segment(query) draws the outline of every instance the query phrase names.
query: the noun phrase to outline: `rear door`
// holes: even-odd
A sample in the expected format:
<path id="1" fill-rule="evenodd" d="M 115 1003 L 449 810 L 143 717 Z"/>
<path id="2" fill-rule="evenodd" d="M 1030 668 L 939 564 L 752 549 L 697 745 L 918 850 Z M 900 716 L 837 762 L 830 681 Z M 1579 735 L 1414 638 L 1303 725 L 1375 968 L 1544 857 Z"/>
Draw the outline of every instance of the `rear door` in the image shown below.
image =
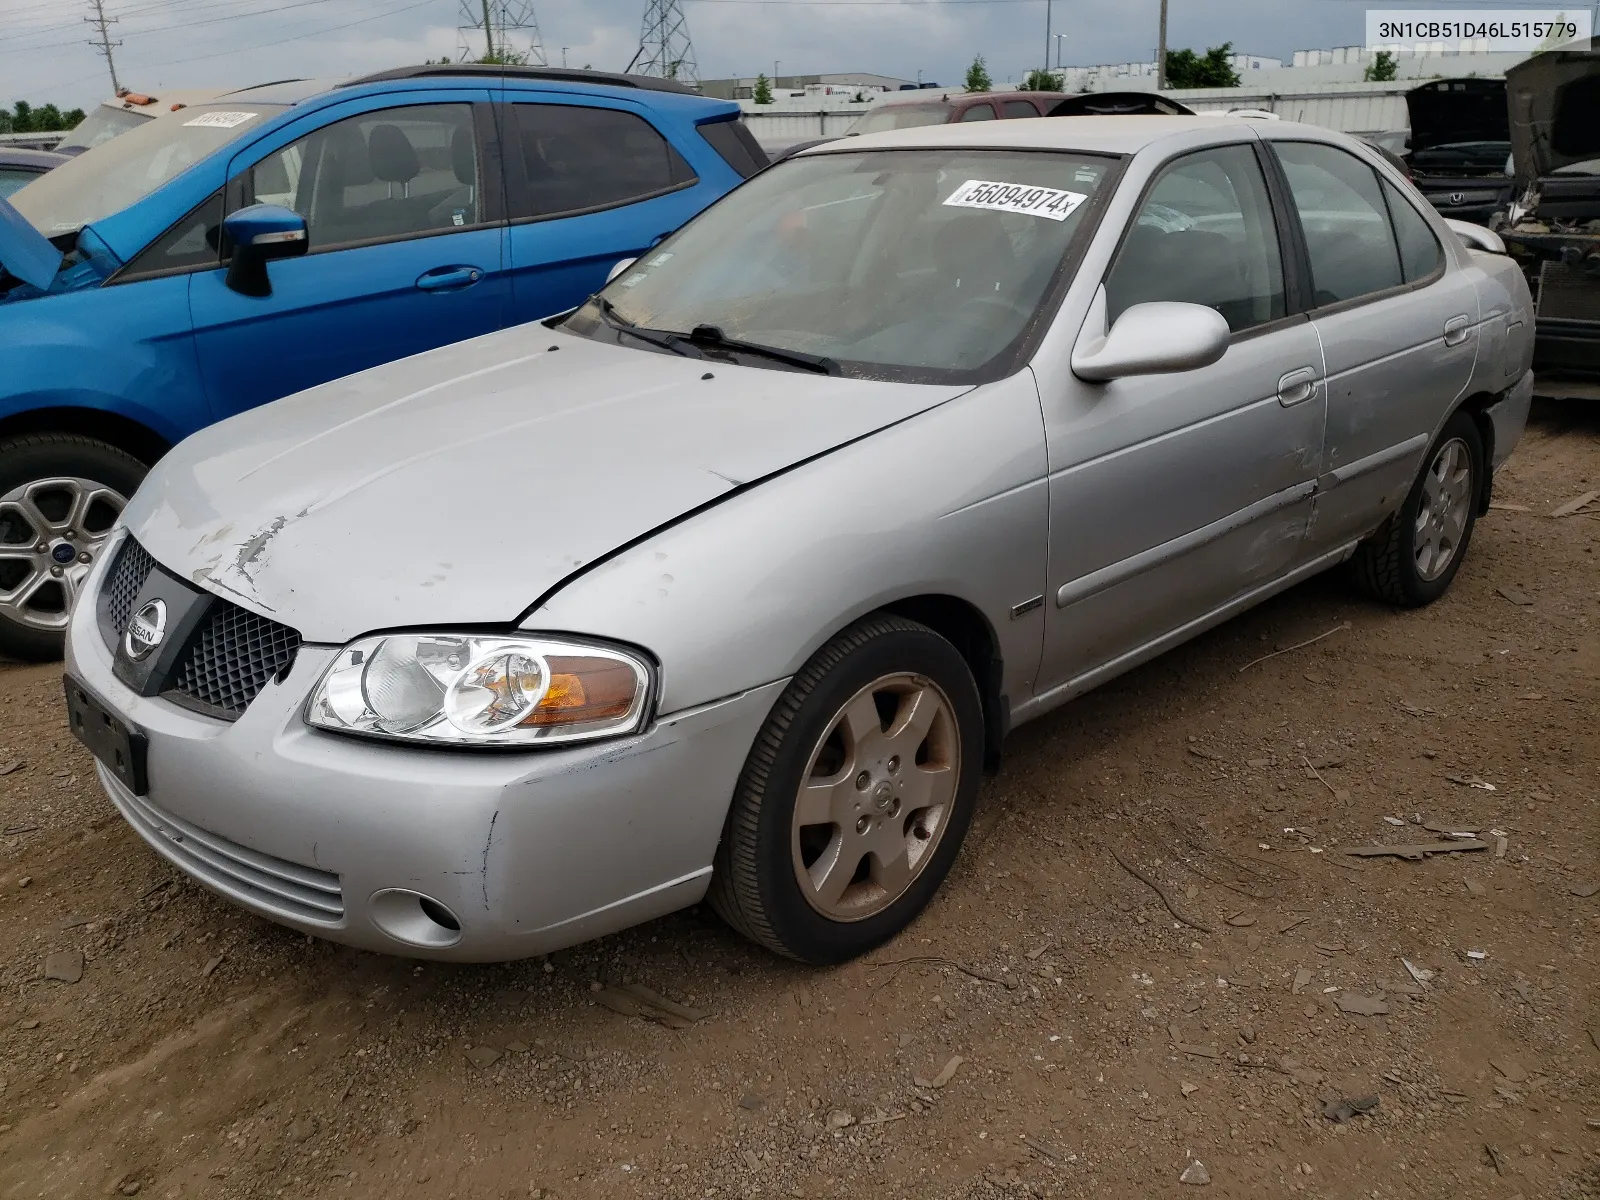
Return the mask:
<path id="1" fill-rule="evenodd" d="M 512 275 L 512 323 L 538 319 L 577 305 L 602 286 L 615 263 L 640 254 L 698 212 L 731 182 L 732 169 L 719 158 L 713 168 L 719 180 L 702 179 L 702 174 L 644 108 L 615 101 L 561 93 L 512 95 L 508 106 L 508 198 L 511 214 L 509 250 Z M 702 157 L 713 154 L 709 143 L 692 151 Z"/>
<path id="2" fill-rule="evenodd" d="M 505 227 L 490 95 L 486 89 L 443 89 L 368 99 L 314 114 L 240 153 L 232 165 L 226 193 L 229 211 L 255 202 L 290 206 L 306 218 L 310 246 L 306 256 L 270 263 L 271 296 L 243 297 L 227 287 L 225 269 L 195 275 L 190 293 L 198 353 L 210 403 L 218 418 L 358 370 L 498 329 L 505 319 L 510 281 L 503 268 Z"/>
<path id="3" fill-rule="evenodd" d="M 1479 344 L 1478 301 L 1470 280 L 1448 266 L 1448 257 L 1412 197 L 1382 178 L 1372 166 L 1343 148 L 1316 142 L 1273 141 L 1303 232 L 1313 298 L 1313 321 L 1320 336 L 1327 367 L 1327 425 L 1311 539 L 1313 550 L 1331 549 L 1369 533 L 1404 501 L 1432 436 L 1470 381 Z"/>

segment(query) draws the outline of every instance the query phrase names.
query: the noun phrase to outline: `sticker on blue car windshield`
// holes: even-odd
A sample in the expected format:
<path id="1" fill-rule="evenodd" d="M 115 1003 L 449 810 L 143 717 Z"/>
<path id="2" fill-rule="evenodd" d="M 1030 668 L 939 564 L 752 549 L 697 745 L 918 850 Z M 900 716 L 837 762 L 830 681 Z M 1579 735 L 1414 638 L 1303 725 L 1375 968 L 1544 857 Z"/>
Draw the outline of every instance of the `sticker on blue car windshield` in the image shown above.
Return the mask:
<path id="1" fill-rule="evenodd" d="M 1057 221 L 1064 220 L 1089 198 L 1085 194 L 1059 189 L 992 181 L 968 180 L 942 203 L 948 206 L 1033 215 Z"/>
<path id="2" fill-rule="evenodd" d="M 255 118 L 258 114 L 254 112 L 234 111 L 214 111 L 197 115 L 185 121 L 185 126 L 196 127 L 208 127 L 228 129 L 233 128 Z"/>

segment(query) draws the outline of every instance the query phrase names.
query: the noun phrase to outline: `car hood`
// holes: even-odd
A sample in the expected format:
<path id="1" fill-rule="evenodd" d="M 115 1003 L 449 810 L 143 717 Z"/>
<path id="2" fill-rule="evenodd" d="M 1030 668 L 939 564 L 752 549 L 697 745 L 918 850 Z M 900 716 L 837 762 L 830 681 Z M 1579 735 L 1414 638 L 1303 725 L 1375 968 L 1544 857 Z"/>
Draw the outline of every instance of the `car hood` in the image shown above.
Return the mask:
<path id="1" fill-rule="evenodd" d="M 1600 38 L 1593 39 L 1586 47 L 1543 52 L 1507 70 L 1512 150 L 1518 182 L 1529 184 L 1564 167 L 1600 158 L 1600 121 L 1594 116 L 1600 109 Z"/>
<path id="2" fill-rule="evenodd" d="M 63 254 L 37 230 L 5 199 L 0 199 L 0 263 L 11 275 L 41 290 L 47 290 L 59 270 Z"/>
<path id="3" fill-rule="evenodd" d="M 535 324 L 460 343 L 320 386 L 210 427 L 185 441 L 157 464 L 124 513 L 124 522 L 157 561 L 184 578 L 296 628 L 307 641 L 339 643 L 376 628 L 509 623 L 573 573 L 654 530 L 774 474 L 961 395 L 968 387 L 901 384 L 725 364 L 597 343 Z"/>
<path id="4" fill-rule="evenodd" d="M 1497 79 L 1449 79 L 1431 81 L 1408 92 L 1405 97 L 1410 125 L 1408 148 L 1412 155 L 1442 146 L 1489 142 L 1506 142 L 1509 137 L 1506 81 Z"/>

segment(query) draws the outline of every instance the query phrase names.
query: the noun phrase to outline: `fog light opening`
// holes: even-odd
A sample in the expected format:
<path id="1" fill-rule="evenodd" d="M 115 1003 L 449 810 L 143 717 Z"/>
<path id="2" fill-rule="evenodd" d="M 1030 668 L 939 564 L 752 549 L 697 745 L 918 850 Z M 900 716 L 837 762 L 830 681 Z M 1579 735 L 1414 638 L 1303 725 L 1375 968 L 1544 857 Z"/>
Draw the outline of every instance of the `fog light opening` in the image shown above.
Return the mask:
<path id="1" fill-rule="evenodd" d="M 441 949 L 455 945 L 462 937 L 460 921 L 447 907 L 432 897 L 407 889 L 383 889 L 373 894 L 369 902 L 371 922 L 386 935 L 403 944 L 420 948 Z"/>
<path id="2" fill-rule="evenodd" d="M 450 911 L 436 901 L 426 896 L 418 895 L 418 903 L 424 915 L 436 923 L 449 930 L 459 933 L 461 927 L 458 921 Z"/>

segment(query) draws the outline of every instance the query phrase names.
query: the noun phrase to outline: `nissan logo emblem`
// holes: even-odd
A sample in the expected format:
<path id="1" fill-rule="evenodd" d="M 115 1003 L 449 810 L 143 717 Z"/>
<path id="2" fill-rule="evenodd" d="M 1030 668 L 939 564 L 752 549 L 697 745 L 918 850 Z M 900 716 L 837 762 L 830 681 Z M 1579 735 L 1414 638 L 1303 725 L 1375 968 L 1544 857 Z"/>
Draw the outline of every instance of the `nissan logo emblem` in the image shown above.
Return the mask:
<path id="1" fill-rule="evenodd" d="M 148 602 L 131 618 L 124 636 L 124 650 L 132 661 L 141 661 L 159 646 L 165 636 L 168 612 L 165 602 L 158 598 Z"/>

